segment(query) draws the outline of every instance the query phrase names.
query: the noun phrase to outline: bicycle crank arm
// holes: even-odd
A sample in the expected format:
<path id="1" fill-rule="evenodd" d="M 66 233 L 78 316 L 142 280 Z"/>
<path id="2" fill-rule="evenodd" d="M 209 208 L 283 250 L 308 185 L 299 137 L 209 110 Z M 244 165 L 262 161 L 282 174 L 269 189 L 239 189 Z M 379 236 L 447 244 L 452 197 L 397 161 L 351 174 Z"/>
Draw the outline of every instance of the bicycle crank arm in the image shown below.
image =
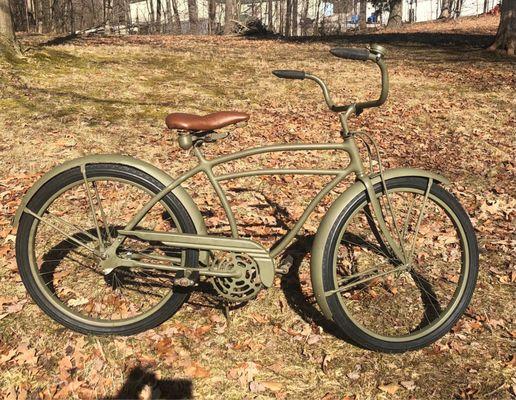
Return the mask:
<path id="1" fill-rule="evenodd" d="M 274 263 L 268 252 L 263 246 L 258 243 L 248 239 L 240 239 L 215 236 L 180 233 L 174 233 L 147 231 L 141 230 L 136 231 L 130 230 L 119 230 L 119 235 L 135 237 L 144 240 L 154 242 L 161 242 L 168 246 L 188 249 L 211 250 L 216 250 L 247 254 L 255 260 L 258 266 L 261 280 L 264 286 L 269 287 L 273 284 L 275 269 Z M 203 269 L 194 269 L 200 271 Z M 208 269 L 203 270 L 208 272 Z"/>

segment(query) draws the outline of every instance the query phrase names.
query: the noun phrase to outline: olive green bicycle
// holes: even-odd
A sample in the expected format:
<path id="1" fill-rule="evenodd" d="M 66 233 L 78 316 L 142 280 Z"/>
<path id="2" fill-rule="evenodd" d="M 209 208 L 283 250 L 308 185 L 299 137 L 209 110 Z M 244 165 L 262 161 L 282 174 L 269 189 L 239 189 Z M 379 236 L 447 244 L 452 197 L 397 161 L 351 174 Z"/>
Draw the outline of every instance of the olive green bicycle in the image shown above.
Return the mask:
<path id="1" fill-rule="evenodd" d="M 177 132 L 180 147 L 193 153 L 198 160 L 198 165 L 175 179 L 151 165 L 128 156 L 114 155 L 88 156 L 64 163 L 43 176 L 26 194 L 15 218 L 17 226 L 16 255 L 21 277 L 32 298 L 50 317 L 69 328 L 83 333 L 129 335 L 155 327 L 175 314 L 197 285 L 205 279 L 210 282 L 218 296 L 228 302 L 245 302 L 255 297 L 260 290 L 271 287 L 276 274 L 287 273 L 291 261 L 284 251 L 294 239 L 311 213 L 325 196 L 351 173 L 357 180 L 334 201 L 319 225 L 311 253 L 311 278 L 314 293 L 321 310 L 344 334 L 366 348 L 390 352 L 413 350 L 429 344 L 447 333 L 465 310 L 473 294 L 478 268 L 477 242 L 471 222 L 456 198 L 441 185 L 449 185 L 448 179 L 433 173 L 410 168 L 383 169 L 376 145 L 370 136 L 349 131 L 347 121 L 349 116 L 386 102 L 389 87 L 384 48 L 376 44 L 366 49 L 335 48 L 330 53 L 341 58 L 375 62 L 381 70 L 382 86 L 380 99 L 340 106 L 334 103 L 324 82 L 316 76 L 299 71 L 283 70 L 272 72 L 279 78 L 313 80 L 321 87 L 326 103 L 340 117 L 342 142 L 326 144 L 279 144 L 253 148 L 212 159 L 204 158 L 202 147 L 228 135 L 217 129 L 247 121 L 249 115 L 238 112 L 219 112 L 204 116 L 176 113 L 167 116 L 167 127 Z M 239 235 L 235 218 L 221 183 L 233 179 L 274 174 L 331 176 L 330 180 L 312 200 L 289 232 L 270 249 Z M 265 152 L 335 150 L 347 153 L 350 161 L 345 168 L 323 169 L 262 169 L 220 174 L 214 173 L 214 167 Z M 202 215 L 181 184 L 200 173 L 205 174 L 221 202 L 231 229 L 231 237 L 208 234 Z M 363 163 L 356 140 L 364 140 L 369 162 Z"/>

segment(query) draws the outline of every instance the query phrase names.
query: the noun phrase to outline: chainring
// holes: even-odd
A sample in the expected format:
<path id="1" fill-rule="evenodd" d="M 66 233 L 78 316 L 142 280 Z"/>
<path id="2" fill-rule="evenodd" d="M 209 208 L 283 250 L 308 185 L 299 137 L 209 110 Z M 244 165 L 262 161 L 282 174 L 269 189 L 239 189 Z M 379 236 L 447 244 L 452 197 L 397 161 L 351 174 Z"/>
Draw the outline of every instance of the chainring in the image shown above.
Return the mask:
<path id="1" fill-rule="evenodd" d="M 220 277 L 216 277 L 212 278 L 212 284 L 217 293 L 225 299 L 231 302 L 243 302 L 255 298 L 258 293 L 265 286 L 261 283 L 258 266 L 255 260 L 246 254 L 241 254 L 231 253 L 218 263 L 218 269 L 224 271 L 241 271 L 241 276 L 236 278 Z"/>

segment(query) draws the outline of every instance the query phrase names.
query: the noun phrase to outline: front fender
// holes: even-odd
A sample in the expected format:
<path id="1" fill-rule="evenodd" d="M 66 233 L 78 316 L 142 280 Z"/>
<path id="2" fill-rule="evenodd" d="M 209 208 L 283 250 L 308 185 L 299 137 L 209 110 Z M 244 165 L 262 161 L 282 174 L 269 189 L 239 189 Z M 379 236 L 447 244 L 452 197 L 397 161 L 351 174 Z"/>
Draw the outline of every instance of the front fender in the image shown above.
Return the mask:
<path id="1" fill-rule="evenodd" d="M 57 175 L 67 170 L 89 164 L 110 163 L 126 165 L 143 171 L 152 176 L 166 186 L 173 182 L 173 178 L 165 172 L 150 164 L 141 160 L 128 156 L 112 154 L 105 154 L 103 155 L 92 155 L 83 157 L 68 161 L 52 169 L 45 174 L 26 192 L 18 209 L 14 217 L 13 226 L 17 226 L 27 204 L 37 191 L 47 182 Z M 187 192 L 181 186 L 177 186 L 172 192 L 179 200 L 185 208 L 192 219 L 198 234 L 207 234 L 207 230 L 202 216 L 196 204 Z M 208 256 L 201 251 L 200 258 L 201 262 L 206 262 Z"/>
<path id="2" fill-rule="evenodd" d="M 361 181 L 357 181 L 344 192 L 335 200 L 322 220 L 317 231 L 313 244 L 311 254 L 311 280 L 314 293 L 317 301 L 321 310 L 326 317 L 331 320 L 332 316 L 325 297 L 324 293 L 322 272 L 323 264 L 323 258 L 325 245 L 334 222 L 340 214 L 354 198 L 367 189 Z M 442 176 L 434 173 L 422 170 L 410 168 L 397 168 L 384 171 L 384 178 L 387 180 L 400 177 L 422 177 L 431 178 L 436 181 L 446 185 L 450 184 L 449 180 Z M 378 174 L 370 176 L 373 186 L 381 181 L 381 177 Z"/>

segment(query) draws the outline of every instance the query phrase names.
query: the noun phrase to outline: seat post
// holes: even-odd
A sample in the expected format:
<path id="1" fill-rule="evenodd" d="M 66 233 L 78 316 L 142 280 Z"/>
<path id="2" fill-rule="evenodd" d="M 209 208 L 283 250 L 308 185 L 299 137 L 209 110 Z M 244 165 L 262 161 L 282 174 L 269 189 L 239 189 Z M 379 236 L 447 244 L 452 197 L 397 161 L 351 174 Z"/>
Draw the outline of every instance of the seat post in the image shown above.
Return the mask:
<path id="1" fill-rule="evenodd" d="M 204 141 L 197 141 L 193 146 L 193 150 L 195 155 L 201 164 L 207 161 L 202 152 L 200 148 L 202 146 L 203 142 Z"/>

